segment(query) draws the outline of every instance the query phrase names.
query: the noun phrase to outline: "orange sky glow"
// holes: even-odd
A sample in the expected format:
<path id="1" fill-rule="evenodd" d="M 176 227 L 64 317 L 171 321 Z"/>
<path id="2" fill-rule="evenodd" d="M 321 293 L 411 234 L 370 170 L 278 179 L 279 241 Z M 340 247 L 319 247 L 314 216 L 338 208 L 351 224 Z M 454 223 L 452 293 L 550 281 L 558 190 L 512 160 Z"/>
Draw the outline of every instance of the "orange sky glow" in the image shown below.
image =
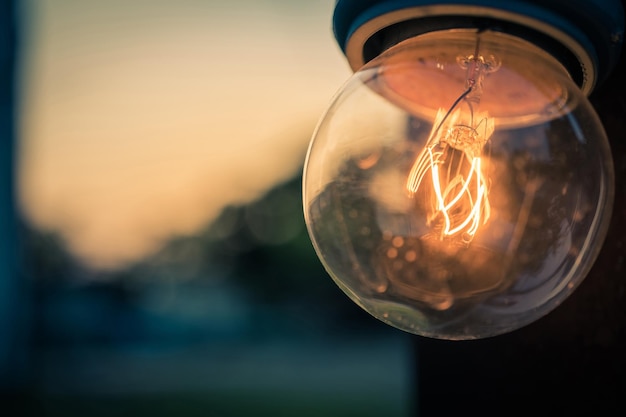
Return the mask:
<path id="1" fill-rule="evenodd" d="M 25 50 L 22 73 L 19 169 L 20 204 L 24 217 L 36 227 L 60 233 L 72 252 L 94 268 L 122 267 L 156 251 L 172 236 L 191 234 L 210 224 L 226 205 L 248 203 L 300 171 L 312 129 L 332 96 L 350 74 L 330 32 L 333 1 L 286 2 L 277 0 L 220 2 L 191 0 L 171 1 L 159 0 L 88 2 L 73 0 L 30 0 L 26 9 Z"/>

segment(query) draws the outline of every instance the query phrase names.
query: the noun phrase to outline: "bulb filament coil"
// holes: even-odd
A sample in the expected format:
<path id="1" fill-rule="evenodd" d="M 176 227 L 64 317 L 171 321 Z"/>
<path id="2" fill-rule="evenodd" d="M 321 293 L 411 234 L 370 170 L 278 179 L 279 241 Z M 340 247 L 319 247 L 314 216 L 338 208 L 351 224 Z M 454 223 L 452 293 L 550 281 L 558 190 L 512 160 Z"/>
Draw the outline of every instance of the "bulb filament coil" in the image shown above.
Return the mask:
<path id="1" fill-rule="evenodd" d="M 426 201 L 430 211 L 426 221 L 429 226 L 438 226 L 441 238 L 459 237 L 462 244 L 469 244 L 481 225 L 488 221 L 491 211 L 488 195 L 489 183 L 483 172 L 482 153 L 494 130 L 494 121 L 485 111 L 475 114 L 474 107 L 480 100 L 484 75 L 499 68 L 497 60 L 493 55 L 486 58 L 479 55 L 479 38 L 473 55 L 459 57 L 457 61 L 462 68 L 466 68 L 466 90 L 459 96 L 448 110 L 441 108 L 437 112 L 432 130 L 424 148 L 417 157 L 408 176 L 406 186 L 410 196 L 414 197 L 419 193 Z"/>

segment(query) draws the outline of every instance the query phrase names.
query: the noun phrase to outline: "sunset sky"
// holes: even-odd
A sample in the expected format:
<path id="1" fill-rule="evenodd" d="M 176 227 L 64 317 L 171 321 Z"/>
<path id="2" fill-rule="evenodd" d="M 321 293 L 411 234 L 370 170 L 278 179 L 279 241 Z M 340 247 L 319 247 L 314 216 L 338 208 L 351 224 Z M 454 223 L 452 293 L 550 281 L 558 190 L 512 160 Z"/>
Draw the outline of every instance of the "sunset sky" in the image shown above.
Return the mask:
<path id="1" fill-rule="evenodd" d="M 119 0 L 97 1 L 71 0 L 28 0 L 24 19 L 19 170 L 20 201 L 24 218 L 40 229 L 60 233 L 73 253 L 94 267 L 108 268 L 123 266 L 154 252 L 172 236 L 191 234 L 208 225 L 226 205 L 250 202 L 275 185 L 299 172 L 313 128 L 334 93 L 351 73 L 332 37 L 331 18 L 334 1 L 240 0 L 232 1 L 188 0 Z"/>

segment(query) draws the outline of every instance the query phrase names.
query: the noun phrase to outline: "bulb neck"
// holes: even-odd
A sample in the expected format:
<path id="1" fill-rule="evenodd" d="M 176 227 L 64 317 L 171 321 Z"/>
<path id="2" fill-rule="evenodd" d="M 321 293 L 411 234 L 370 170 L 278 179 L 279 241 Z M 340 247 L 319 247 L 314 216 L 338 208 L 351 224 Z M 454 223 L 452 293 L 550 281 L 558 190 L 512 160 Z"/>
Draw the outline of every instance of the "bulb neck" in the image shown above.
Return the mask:
<path id="1" fill-rule="evenodd" d="M 484 56 L 481 49 L 481 32 L 476 34 L 476 44 L 474 53 L 470 55 L 457 57 L 457 62 L 461 68 L 466 69 L 466 85 L 467 93 L 464 100 L 478 103 L 482 94 L 484 78 L 489 73 L 495 72 L 499 69 L 500 65 L 498 58 L 492 55 Z"/>
<path id="2" fill-rule="evenodd" d="M 556 58 L 566 69 L 574 81 L 586 95 L 607 77 L 618 61 L 622 46 L 624 26 L 624 11 L 620 0 L 602 0 L 591 2 L 579 0 L 508 1 L 484 0 L 427 1 L 422 0 L 337 0 L 333 21 L 335 36 L 345 54 L 352 69 L 356 70 L 391 47 L 407 39 L 434 31 L 462 29 L 472 29 L 498 31 L 521 38 L 538 46 Z"/>

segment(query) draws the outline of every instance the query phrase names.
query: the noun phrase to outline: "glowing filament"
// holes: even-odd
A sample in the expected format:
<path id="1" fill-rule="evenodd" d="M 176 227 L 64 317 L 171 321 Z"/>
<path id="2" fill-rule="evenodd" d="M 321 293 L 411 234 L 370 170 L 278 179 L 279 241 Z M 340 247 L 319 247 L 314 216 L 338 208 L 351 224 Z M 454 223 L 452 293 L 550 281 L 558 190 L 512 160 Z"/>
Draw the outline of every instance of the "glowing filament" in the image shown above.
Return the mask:
<path id="1" fill-rule="evenodd" d="M 421 189 L 426 188 L 425 178 L 430 171 L 430 190 L 421 190 L 421 194 L 428 202 L 432 213 L 427 218 L 427 224 L 441 228 L 441 238 L 460 236 L 462 242 L 469 245 L 481 224 L 485 224 L 490 217 L 490 206 L 488 196 L 488 185 L 482 170 L 481 156 L 484 148 L 494 130 L 494 122 L 486 112 L 474 114 L 474 107 L 480 103 L 485 75 L 497 71 L 501 62 L 493 55 L 483 56 L 480 52 L 480 32 L 476 39 L 474 54 L 457 56 L 457 62 L 466 72 L 466 89 L 455 101 L 448 110 L 440 108 L 435 118 L 432 131 L 424 148 L 413 165 L 408 177 L 406 187 L 412 197 Z"/>
<path id="2" fill-rule="evenodd" d="M 463 242 L 468 243 L 472 240 L 480 225 L 486 223 L 490 215 L 490 206 L 488 196 L 488 185 L 482 170 L 481 151 L 494 129 L 493 121 L 484 114 L 477 115 L 478 123 L 473 127 L 474 114 L 466 115 L 459 109 L 450 112 L 440 109 L 435 120 L 433 129 L 426 145 L 414 163 L 408 177 L 406 187 L 413 197 L 421 188 L 425 197 L 429 199 L 432 212 L 426 220 L 429 225 L 436 221 L 441 221 L 441 237 L 460 235 Z M 424 180 L 430 172 L 430 181 Z M 422 190 L 429 185 L 430 190 Z"/>

